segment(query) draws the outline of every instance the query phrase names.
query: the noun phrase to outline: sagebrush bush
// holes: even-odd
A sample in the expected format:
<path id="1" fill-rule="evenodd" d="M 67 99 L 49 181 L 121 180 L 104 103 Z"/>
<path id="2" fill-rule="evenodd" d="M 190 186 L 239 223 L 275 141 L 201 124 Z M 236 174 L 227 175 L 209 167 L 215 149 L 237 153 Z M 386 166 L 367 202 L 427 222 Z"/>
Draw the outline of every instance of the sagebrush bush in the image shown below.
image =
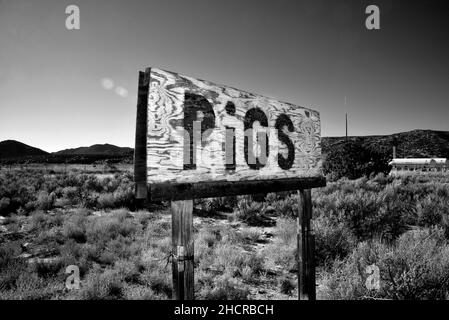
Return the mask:
<path id="1" fill-rule="evenodd" d="M 236 213 L 236 217 L 240 220 L 248 224 L 248 225 L 259 226 L 266 225 L 272 222 L 265 216 L 265 212 L 266 208 L 264 203 L 256 202 L 252 201 L 250 197 L 240 197 L 237 204 Z"/>
<path id="2" fill-rule="evenodd" d="M 101 194 L 99 195 L 97 200 L 98 206 L 101 209 L 106 209 L 115 208 L 116 206 L 116 201 L 113 193 L 105 193 L 105 194 Z"/>
<path id="3" fill-rule="evenodd" d="M 83 284 L 79 293 L 80 297 L 85 300 L 110 300 L 121 299 L 123 296 L 123 285 L 121 281 L 120 277 L 117 271 L 109 269 L 103 271 L 98 267 L 93 269 L 87 276 L 87 278 Z"/>
<path id="4" fill-rule="evenodd" d="M 115 269 L 118 273 L 121 279 L 122 279 L 126 282 L 131 283 L 139 283 L 140 279 L 140 275 L 144 268 L 142 264 L 139 260 L 135 259 L 129 260 L 124 259 L 120 259 L 114 262 L 114 271 Z"/>
<path id="5" fill-rule="evenodd" d="M 224 274 L 213 279 L 213 284 L 209 286 L 202 287 L 198 294 L 198 299 L 219 300 L 247 300 L 250 293 L 248 287 L 244 285 L 242 281 L 236 279 L 231 275 L 225 272 Z"/>
<path id="6" fill-rule="evenodd" d="M 116 212 L 116 215 L 111 215 L 99 217 L 95 219 L 91 219 L 86 226 L 86 235 L 89 242 L 94 243 L 105 243 L 120 236 L 127 237 L 132 235 L 137 232 L 138 228 L 137 224 L 133 221 L 122 216 L 120 216 L 120 212 Z"/>
<path id="7" fill-rule="evenodd" d="M 199 205 L 201 211 L 205 213 L 229 212 L 232 212 L 235 207 L 237 204 L 237 197 L 221 197 L 217 198 L 210 198 L 197 200 L 197 204 Z"/>
<path id="8" fill-rule="evenodd" d="M 416 175 L 401 177 L 386 177 L 380 175 L 370 180 L 364 178 L 352 181 L 346 180 L 341 180 L 334 183 L 330 183 L 324 188 L 314 190 L 313 194 L 314 212 L 315 217 L 323 216 L 330 224 L 338 226 L 342 224 L 356 237 L 357 241 L 363 241 L 377 238 L 392 242 L 413 226 L 429 227 L 435 225 L 445 228 L 448 214 L 448 199 L 445 195 L 449 194 L 449 175 L 440 174 L 430 176 Z"/>
<path id="9" fill-rule="evenodd" d="M 267 245 L 263 251 L 263 256 L 265 256 L 268 264 L 273 265 L 280 265 L 287 270 L 292 270 L 297 268 L 297 236 L 296 221 L 288 218 L 278 220 L 274 231 L 275 235 L 274 241 Z"/>
<path id="10" fill-rule="evenodd" d="M 87 220 L 88 212 L 83 210 L 76 210 L 68 219 L 64 221 L 62 229 L 62 233 L 66 238 L 75 240 L 77 242 L 85 242 L 87 238 L 86 232 Z"/>
<path id="11" fill-rule="evenodd" d="M 75 204 L 79 202 L 80 196 L 80 192 L 78 188 L 77 187 L 73 187 L 69 186 L 71 187 L 66 187 L 62 189 L 62 194 L 63 198 L 71 204 Z"/>
<path id="12" fill-rule="evenodd" d="M 288 196 L 288 197 L 274 201 L 271 205 L 274 209 L 276 215 L 283 217 L 288 217 L 293 218 L 297 217 L 299 209 L 297 196 Z"/>
<path id="13" fill-rule="evenodd" d="M 5 215 L 10 212 L 8 210 L 11 203 L 11 199 L 6 197 L 4 197 L 0 199 L 0 215 Z"/>
<path id="14" fill-rule="evenodd" d="M 356 179 L 365 176 L 369 176 L 373 174 L 384 173 L 386 174 L 390 172 L 391 168 L 388 164 L 389 160 L 388 155 L 378 152 L 373 149 L 365 147 L 361 141 L 357 139 L 354 141 L 348 141 L 337 147 L 333 147 L 326 155 L 323 164 L 323 171 L 331 181 L 335 181 L 344 177 L 351 179 Z"/>
<path id="15" fill-rule="evenodd" d="M 319 266 L 327 265 L 337 259 L 343 259 L 354 249 L 357 243 L 355 236 L 348 230 L 344 224 L 334 222 L 321 216 L 315 219 L 312 222 L 315 235 L 315 248 L 316 264 Z"/>
<path id="16" fill-rule="evenodd" d="M 54 205 L 56 198 L 54 193 L 48 194 L 48 192 L 46 191 L 40 191 L 37 197 L 36 204 L 36 206 L 37 208 L 43 210 L 51 210 L 54 206 Z"/>
<path id="17" fill-rule="evenodd" d="M 81 205 L 91 208 L 98 207 L 107 209 L 125 207 L 133 210 L 135 206 L 134 199 L 133 176 L 129 173 L 116 174 L 113 178 L 108 178 L 100 179 L 92 175 L 69 173 L 46 175 L 44 171 L 38 170 L 25 170 L 12 173 L 8 172 L 0 172 L 0 213 L 5 215 L 14 212 L 21 208 L 27 213 L 36 209 L 47 210 L 51 210 L 55 205 L 62 207 L 70 205 Z"/>
<path id="18" fill-rule="evenodd" d="M 396 244 L 392 245 L 384 244 L 378 241 L 368 242 L 363 242 L 354 250 L 352 254 L 342 261 L 337 260 L 332 268 L 324 274 L 323 281 L 324 289 L 322 293 L 327 299 L 403 299 L 410 300 L 445 299 L 449 292 L 449 245 L 441 228 L 414 230 L 407 232 L 398 239 Z M 366 284 L 367 278 L 366 267 L 374 264 L 380 269 L 380 290 L 369 290 Z"/>
<path id="19" fill-rule="evenodd" d="M 240 235 L 243 241 L 247 241 L 251 243 L 254 243 L 258 241 L 261 237 L 262 235 L 262 231 L 261 233 L 260 229 L 253 227 L 249 227 L 251 228 L 243 228 L 241 231 Z"/>
<path id="20" fill-rule="evenodd" d="M 282 278 L 280 282 L 280 292 L 287 295 L 291 295 L 296 286 L 295 285 L 292 281 L 292 280 L 286 278 Z"/>
<path id="21" fill-rule="evenodd" d="M 171 223 L 166 203 L 155 206 L 149 211 L 130 212 L 134 206 L 133 183 L 131 174 L 119 174 L 105 178 L 79 174 L 48 174 L 24 171 L 11 174 L 0 172 L 0 214 L 9 216 L 3 225 L 10 234 L 23 229 L 30 233 L 23 239 L 5 237 L 6 243 L 0 244 L 0 299 L 84 298 L 89 299 L 167 299 L 171 297 Z M 329 182 L 326 187 L 312 190 L 314 212 L 312 224 L 316 237 L 316 258 L 318 269 L 319 296 L 332 299 L 443 299 L 447 293 L 447 251 L 449 235 L 449 175 L 429 173 L 425 175 L 397 177 L 380 174 L 374 177 Z M 245 299 L 250 297 L 249 286 L 257 286 L 262 282 L 289 295 L 293 292 L 292 285 L 296 286 L 285 273 L 280 274 L 279 270 L 297 272 L 297 243 L 296 216 L 298 201 L 296 192 L 286 192 L 254 197 L 249 196 L 220 198 L 197 202 L 197 206 L 210 213 L 232 211 L 228 216 L 238 218 L 229 223 L 223 219 L 216 223 L 209 219 L 194 220 L 196 298 L 208 299 Z M 69 265 L 77 265 L 81 271 L 82 290 L 70 293 L 64 290 L 65 268 Z M 373 264 L 378 265 L 381 273 L 381 290 L 367 290 L 365 267 Z M 19 255 L 36 251 L 52 258 L 45 261 L 33 258 L 33 264 Z M 276 228 L 258 228 L 269 226 L 275 221 Z M 25 247 L 22 240 L 31 243 Z"/>

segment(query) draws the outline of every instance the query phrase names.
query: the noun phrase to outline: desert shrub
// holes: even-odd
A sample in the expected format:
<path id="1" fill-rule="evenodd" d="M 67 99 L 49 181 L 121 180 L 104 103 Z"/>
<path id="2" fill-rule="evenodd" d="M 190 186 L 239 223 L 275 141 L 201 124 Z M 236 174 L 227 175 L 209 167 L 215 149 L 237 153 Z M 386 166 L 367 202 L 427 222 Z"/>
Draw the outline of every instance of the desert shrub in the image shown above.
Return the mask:
<path id="1" fill-rule="evenodd" d="M 1 245 L 0 248 L 0 291 L 7 290 L 14 288 L 16 281 L 22 273 L 26 271 L 26 264 L 24 260 L 17 258 L 21 251 L 20 246 L 13 243 Z"/>
<path id="2" fill-rule="evenodd" d="M 116 259 L 116 257 L 110 252 L 106 254 L 102 254 L 104 253 L 104 244 L 88 243 L 86 243 L 80 247 L 81 255 L 87 258 L 86 259 L 86 260 L 99 264 L 106 264 L 110 265 L 114 263 Z"/>
<path id="3" fill-rule="evenodd" d="M 201 253 L 202 251 L 206 251 L 210 248 L 214 247 L 221 239 L 221 235 L 220 230 L 219 228 L 215 228 L 210 226 L 207 226 L 202 228 L 194 235 L 195 239 L 195 251 Z M 196 258 L 197 253 L 194 257 Z"/>
<path id="4" fill-rule="evenodd" d="M 132 219 L 132 217 L 129 211 L 129 210 L 122 208 L 120 209 L 113 210 L 109 212 L 109 216 L 113 218 L 118 220 L 120 222 L 125 222 L 128 218 Z"/>
<path id="5" fill-rule="evenodd" d="M 92 266 L 92 260 L 90 259 L 88 250 L 85 249 L 87 245 L 83 245 L 76 242 L 72 239 L 68 239 L 60 248 L 61 260 L 61 265 L 65 268 L 71 265 L 75 265 L 79 267 L 80 272 L 80 276 L 84 276 Z"/>
<path id="6" fill-rule="evenodd" d="M 81 205 L 86 208 L 96 208 L 98 205 L 98 200 L 100 196 L 100 194 L 96 192 L 83 192 L 81 198 Z"/>
<path id="7" fill-rule="evenodd" d="M 120 236 L 127 237 L 133 234 L 138 231 L 138 226 L 131 219 L 127 219 L 126 220 L 124 216 L 120 216 L 121 212 L 116 212 L 116 216 L 112 215 L 106 216 L 96 217 L 90 220 L 86 227 L 86 233 L 88 241 L 92 243 L 105 243 Z"/>
<path id="8" fill-rule="evenodd" d="M 254 282 L 253 271 L 250 266 L 246 266 L 240 271 L 242 280 L 247 282 L 249 283 Z"/>
<path id="9" fill-rule="evenodd" d="M 168 236 L 170 228 L 171 228 L 171 223 L 166 221 L 160 220 L 156 220 L 158 221 L 153 221 L 149 224 L 148 225 L 145 231 L 146 237 L 149 238 L 156 237 L 154 236 L 160 237 L 164 237 Z"/>
<path id="10" fill-rule="evenodd" d="M 30 223 L 30 229 L 34 231 L 39 231 L 43 232 L 54 227 L 58 227 L 63 225 L 64 219 L 63 214 L 59 213 L 45 213 L 42 211 L 36 211 L 31 214 Z"/>
<path id="11" fill-rule="evenodd" d="M 104 193 L 106 194 L 101 194 L 99 195 L 97 200 L 98 206 L 101 209 L 105 209 L 114 208 L 116 207 L 116 203 L 115 199 L 114 194 L 110 193 Z"/>
<path id="12" fill-rule="evenodd" d="M 321 216 L 313 220 L 313 228 L 315 232 L 315 252 L 317 265 L 322 266 L 331 263 L 337 259 L 342 259 L 352 252 L 356 245 L 356 240 L 351 231 L 346 228 L 344 224 L 332 222 L 330 219 Z"/>
<path id="13" fill-rule="evenodd" d="M 449 291 L 449 246 L 441 228 L 433 228 L 431 229 L 420 229 L 407 232 L 398 239 L 397 243 L 391 246 L 376 241 L 372 242 L 363 242 L 354 250 L 352 254 L 342 261 L 336 261 L 332 269 L 323 276 L 324 294 L 327 299 L 371 299 L 375 298 L 416 300 L 427 299 L 445 299 Z M 365 284 L 367 280 L 366 267 L 374 264 L 380 269 L 380 290 L 369 290 Z"/>
<path id="14" fill-rule="evenodd" d="M 80 290 L 80 297 L 85 300 L 113 300 L 122 298 L 123 294 L 123 286 L 120 280 L 120 277 L 117 271 L 109 269 L 102 271 L 99 267 L 95 267 L 87 276 L 85 282 Z"/>
<path id="15" fill-rule="evenodd" d="M 62 189 L 62 194 L 64 198 L 65 199 L 71 204 L 75 204 L 79 202 L 80 196 L 80 192 L 78 188 L 76 187 L 66 187 Z"/>
<path id="16" fill-rule="evenodd" d="M 283 217 L 285 217 L 296 218 L 298 214 L 299 209 L 298 205 L 298 201 L 297 197 L 292 197 L 288 196 L 290 197 L 285 197 L 284 199 L 280 199 L 275 201 L 271 204 L 274 210 L 276 215 Z"/>
<path id="17" fill-rule="evenodd" d="M 290 218 L 281 218 L 277 220 L 275 232 L 275 236 L 282 241 L 282 242 L 287 244 L 296 241 L 297 233 L 297 221 Z"/>
<path id="18" fill-rule="evenodd" d="M 22 274 L 27 272 L 27 266 L 25 260 L 15 259 L 6 264 L 1 268 L 0 279 L 0 291 L 9 290 L 14 290 L 16 287 L 16 282 Z"/>
<path id="19" fill-rule="evenodd" d="M 41 278 L 48 279 L 53 277 L 59 274 L 63 267 L 62 262 L 61 260 L 57 259 L 58 260 L 46 262 L 42 261 L 36 261 L 38 262 L 32 264 L 30 268 L 31 272 L 36 274 Z"/>
<path id="20" fill-rule="evenodd" d="M 242 270 L 243 270 L 248 267 L 251 269 L 252 273 L 253 276 L 257 276 L 264 272 L 265 272 L 265 258 L 262 254 L 258 253 L 251 253 L 246 255 L 245 256 L 244 261 L 242 266 L 239 271 L 239 274 L 242 275 Z"/>
<path id="21" fill-rule="evenodd" d="M 266 201 L 269 205 L 270 204 L 278 200 L 279 200 L 279 198 L 278 193 L 268 193 L 265 198 L 265 203 Z"/>
<path id="22" fill-rule="evenodd" d="M 213 198 L 201 199 L 197 201 L 201 211 L 203 211 L 206 213 L 215 213 L 220 211 L 223 212 L 232 212 L 236 206 L 237 204 L 237 197 L 221 197 L 217 198 Z"/>
<path id="23" fill-rule="evenodd" d="M 386 186 L 378 191 L 371 191 L 367 179 L 361 179 L 354 181 L 346 181 L 336 183 L 339 188 L 330 193 L 325 190 L 325 192 L 318 191 L 314 199 L 315 216 L 323 216 L 330 220 L 334 224 L 344 224 L 357 239 L 359 241 L 365 241 L 376 237 L 391 241 L 409 229 L 410 225 L 416 225 L 416 208 L 413 196 L 408 192 L 404 192 L 402 186 L 393 184 Z"/>
<path id="24" fill-rule="evenodd" d="M 72 202 L 69 200 L 65 198 L 57 198 L 55 201 L 54 206 L 57 208 L 64 208 L 69 206 L 72 205 Z"/>
<path id="25" fill-rule="evenodd" d="M 280 292 L 287 295 L 291 295 L 296 286 L 295 285 L 290 279 L 286 278 L 282 278 L 280 282 Z"/>
<path id="26" fill-rule="evenodd" d="M 109 209 L 127 207 L 125 208 L 133 209 L 135 206 L 134 193 L 131 187 L 120 187 L 113 193 L 107 193 L 99 194 L 97 198 L 97 206 L 101 209 Z"/>
<path id="27" fill-rule="evenodd" d="M 15 288 L 12 290 L 0 293 L 0 298 L 7 300 L 47 300 L 53 297 L 57 299 L 58 293 L 62 291 L 64 286 L 62 281 L 58 281 L 53 279 L 46 279 L 40 278 L 37 274 L 27 272 L 21 273 L 15 283 Z"/>
<path id="28" fill-rule="evenodd" d="M 25 299 L 29 300 L 40 299 L 48 299 L 53 296 L 55 296 L 57 291 L 61 289 L 61 285 L 55 282 L 51 277 L 47 278 L 40 277 L 41 274 L 47 276 L 58 272 L 50 272 L 49 269 L 36 269 L 35 265 L 29 266 L 26 260 L 16 257 L 21 253 L 20 245 L 13 243 L 0 246 L 0 299 L 4 300 L 17 299 Z"/>
<path id="29" fill-rule="evenodd" d="M 151 220 L 155 218 L 153 217 L 157 215 L 156 214 L 148 212 L 149 211 L 138 211 L 134 214 L 134 218 L 138 221 L 138 223 L 144 227 L 146 227 Z"/>
<path id="30" fill-rule="evenodd" d="M 105 250 L 100 250 L 97 259 L 95 260 L 93 260 L 101 265 L 112 265 L 117 261 L 118 257 L 112 252 Z"/>
<path id="31" fill-rule="evenodd" d="M 91 175 L 88 175 L 82 185 L 82 190 L 85 190 L 91 192 L 101 193 L 103 191 L 103 187 L 100 180 L 95 176 Z"/>
<path id="32" fill-rule="evenodd" d="M 120 235 L 116 238 L 112 239 L 106 244 L 105 251 L 109 252 L 119 258 L 128 259 L 139 254 L 141 250 L 139 243 L 135 242 L 133 238 L 127 237 L 122 236 L 124 235 Z"/>
<path id="33" fill-rule="evenodd" d="M 240 233 L 240 237 L 241 237 L 243 241 L 247 241 L 251 243 L 258 241 L 262 235 L 262 233 L 259 228 L 251 227 L 249 228 L 243 228 Z"/>
<path id="34" fill-rule="evenodd" d="M 297 239 L 296 222 L 291 219 L 278 219 L 275 230 L 275 237 L 273 241 L 265 247 L 262 253 L 267 259 L 266 263 L 269 265 L 280 265 L 288 270 L 292 270 L 296 268 L 297 263 L 296 259 L 297 255 Z"/>
<path id="35" fill-rule="evenodd" d="M 11 203 L 11 199 L 6 197 L 4 197 L 0 199 L 0 215 L 5 215 L 9 213 L 9 208 Z"/>
<path id="36" fill-rule="evenodd" d="M 155 294 L 168 298 L 172 298 L 172 285 L 171 272 L 168 272 L 168 270 L 164 269 L 157 270 L 156 268 L 152 268 L 144 271 L 142 278 L 144 282 L 148 284 L 151 289 Z"/>
<path id="37" fill-rule="evenodd" d="M 198 299 L 221 300 L 247 300 L 250 293 L 249 289 L 244 285 L 242 281 L 234 278 L 230 275 L 226 273 L 213 279 L 213 285 L 203 286 L 198 293 Z"/>
<path id="38" fill-rule="evenodd" d="M 256 274 L 264 269 L 264 264 L 263 257 L 260 255 L 243 251 L 238 245 L 234 244 L 225 241 L 221 241 L 213 248 L 213 252 L 211 252 L 211 260 L 213 261 L 211 266 L 214 270 L 218 270 L 224 272 L 235 275 L 240 275 L 241 270 L 243 270 L 246 266 L 250 267 L 253 273 Z"/>
<path id="39" fill-rule="evenodd" d="M 118 189 L 114 192 L 115 206 L 120 208 L 121 207 L 125 207 L 131 209 L 133 209 L 135 206 L 134 193 L 133 186 L 129 184 L 129 185 L 124 186 L 120 185 Z"/>
<path id="40" fill-rule="evenodd" d="M 394 179 L 394 177 L 386 174 L 382 172 L 374 176 L 371 182 L 378 185 L 379 186 L 385 186 L 391 183 Z"/>
<path id="41" fill-rule="evenodd" d="M 344 177 L 351 179 L 356 179 L 365 176 L 369 176 L 373 174 L 383 173 L 387 174 L 391 169 L 388 164 L 388 158 L 387 156 L 370 149 L 364 147 L 361 141 L 355 140 L 357 141 L 349 141 L 338 146 L 333 146 L 326 155 L 323 165 L 323 170 L 328 176 L 331 181 L 334 181 Z"/>
<path id="42" fill-rule="evenodd" d="M 128 282 L 134 283 L 138 283 L 140 279 L 140 274 L 143 270 L 144 268 L 142 264 L 138 261 L 121 259 L 117 260 L 114 264 L 114 270 L 116 270 L 121 278 L 125 281 Z"/>
<path id="43" fill-rule="evenodd" d="M 219 243 L 214 249 L 215 262 L 214 263 L 215 268 L 222 271 L 227 270 L 234 273 L 239 271 L 238 270 L 242 267 L 244 263 L 244 254 L 238 246 L 226 243 Z"/>
<path id="44" fill-rule="evenodd" d="M 31 224 L 31 229 L 38 230 L 45 229 L 48 227 L 48 223 L 47 219 L 48 215 L 41 211 L 36 211 L 38 212 L 33 213 L 30 220 L 31 220 L 30 226 Z"/>
<path id="45" fill-rule="evenodd" d="M 42 210 L 51 210 L 54 206 L 54 205 L 56 199 L 55 194 L 52 193 L 50 194 L 49 195 L 47 191 L 40 191 L 37 197 L 36 204 L 35 206 L 39 209 Z"/>
<path id="46" fill-rule="evenodd" d="M 63 224 L 62 233 L 66 238 L 75 240 L 77 242 L 81 242 L 81 243 L 86 241 L 86 231 L 87 219 L 88 211 L 78 210 L 67 219 Z"/>
<path id="47" fill-rule="evenodd" d="M 166 296 L 162 296 L 155 293 L 152 290 L 149 286 L 135 285 L 124 285 L 124 299 L 127 300 L 141 300 L 146 301 L 151 300 L 149 301 L 160 300 L 166 300 L 167 298 Z"/>
<path id="48" fill-rule="evenodd" d="M 97 199 L 101 208 L 112 208 L 123 207 L 134 208 L 133 178 L 130 173 L 117 174 L 112 178 L 108 178 L 101 180 L 91 175 L 69 173 L 54 175 L 47 175 L 43 171 L 35 170 L 13 172 L 0 174 L 0 198 L 2 214 L 13 212 L 20 208 L 24 209 L 26 213 L 30 212 L 36 209 L 47 210 L 51 209 L 55 204 L 59 206 L 76 205 L 81 204 L 91 208 L 97 206 Z M 104 194 L 103 199 L 98 199 L 100 194 Z M 7 199 L 10 199 L 7 207 Z"/>
<path id="49" fill-rule="evenodd" d="M 252 201 L 250 197 L 241 197 L 238 202 L 236 212 L 236 217 L 240 220 L 245 222 L 249 225 L 258 226 L 270 224 L 272 223 L 271 219 L 267 218 L 265 215 L 265 207 L 263 203 L 256 202 Z"/>
<path id="50" fill-rule="evenodd" d="M 449 196 L 445 195 L 445 189 L 439 189 L 441 193 L 430 193 L 421 200 L 417 202 L 417 220 L 418 225 L 426 227 L 436 225 L 444 225 L 444 220 L 446 216 L 449 216 Z"/>
<path id="51" fill-rule="evenodd" d="M 14 261 L 16 256 L 21 253 L 21 249 L 19 245 L 15 243 L 5 243 L 7 244 L 2 244 L 2 246 L 0 246 L 0 269 L 3 268 L 9 264 L 9 263 Z"/>

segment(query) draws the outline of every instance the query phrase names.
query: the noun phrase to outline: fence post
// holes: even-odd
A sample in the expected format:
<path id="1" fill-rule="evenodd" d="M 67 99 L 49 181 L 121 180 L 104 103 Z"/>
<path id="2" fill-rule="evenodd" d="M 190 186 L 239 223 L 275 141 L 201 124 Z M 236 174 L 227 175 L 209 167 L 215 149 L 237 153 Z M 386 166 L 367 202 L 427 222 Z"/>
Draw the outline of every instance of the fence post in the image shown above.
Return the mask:
<path id="1" fill-rule="evenodd" d="M 312 210 L 311 189 L 301 190 L 299 192 L 300 199 L 297 221 L 297 235 L 298 257 L 298 296 L 299 300 L 316 300 L 315 266 L 315 237 L 311 226 Z"/>
<path id="2" fill-rule="evenodd" d="M 193 228 L 193 200 L 186 200 L 182 201 L 171 201 L 172 221 L 172 251 L 173 255 L 172 264 L 173 290 L 173 300 L 194 300 L 194 251 Z"/>

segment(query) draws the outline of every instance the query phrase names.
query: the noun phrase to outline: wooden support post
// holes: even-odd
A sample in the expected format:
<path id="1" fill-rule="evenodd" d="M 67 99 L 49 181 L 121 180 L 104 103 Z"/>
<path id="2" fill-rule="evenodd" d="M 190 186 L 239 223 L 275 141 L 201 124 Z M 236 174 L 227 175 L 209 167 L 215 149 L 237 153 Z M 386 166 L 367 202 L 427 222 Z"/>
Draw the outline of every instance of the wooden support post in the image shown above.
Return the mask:
<path id="1" fill-rule="evenodd" d="M 148 69 L 144 72 L 139 72 L 139 82 L 137 102 L 137 109 L 136 132 L 135 139 L 134 162 L 134 172 L 135 188 L 136 208 L 144 208 L 147 204 L 148 189 L 147 178 L 147 152 L 148 102 L 148 97 L 150 77 L 150 70 Z"/>
<path id="2" fill-rule="evenodd" d="M 172 246 L 173 258 L 172 263 L 173 285 L 173 300 L 194 300 L 194 251 L 193 228 L 193 200 L 186 200 L 182 201 L 171 201 L 172 221 Z"/>
<path id="3" fill-rule="evenodd" d="M 298 266 L 298 295 L 300 300 L 316 300 L 315 266 L 315 252 L 314 248 L 315 244 L 315 239 L 313 231 L 311 227 L 312 210 L 311 189 L 300 190 L 299 194 L 300 198 L 300 202 L 297 223 Z"/>

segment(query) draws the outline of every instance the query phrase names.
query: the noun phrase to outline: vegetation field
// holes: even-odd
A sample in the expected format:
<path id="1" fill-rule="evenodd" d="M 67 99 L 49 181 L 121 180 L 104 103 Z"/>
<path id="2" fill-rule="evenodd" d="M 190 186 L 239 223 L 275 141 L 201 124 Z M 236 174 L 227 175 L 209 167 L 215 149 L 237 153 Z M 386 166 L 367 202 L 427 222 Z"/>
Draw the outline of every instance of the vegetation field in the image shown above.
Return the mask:
<path id="1" fill-rule="evenodd" d="M 126 171 L 107 175 L 80 170 L 51 172 L 34 168 L 12 171 L 4 169 L 0 171 L 0 299 L 171 299 L 171 219 L 167 203 L 158 203 L 143 211 L 135 209 L 132 174 Z M 381 174 L 374 177 L 330 182 L 325 188 L 313 190 L 314 217 L 313 226 L 316 235 L 317 285 L 317 299 L 449 299 L 449 174 L 426 173 L 428 174 L 392 177 Z M 195 299 L 297 299 L 296 216 L 300 199 L 295 192 L 197 200 L 194 213 L 195 249 Z M 66 289 L 66 268 L 71 265 L 79 266 L 81 283 L 80 289 Z M 368 286 L 369 277 L 366 267 L 375 265 L 380 272 L 379 289 Z"/>

